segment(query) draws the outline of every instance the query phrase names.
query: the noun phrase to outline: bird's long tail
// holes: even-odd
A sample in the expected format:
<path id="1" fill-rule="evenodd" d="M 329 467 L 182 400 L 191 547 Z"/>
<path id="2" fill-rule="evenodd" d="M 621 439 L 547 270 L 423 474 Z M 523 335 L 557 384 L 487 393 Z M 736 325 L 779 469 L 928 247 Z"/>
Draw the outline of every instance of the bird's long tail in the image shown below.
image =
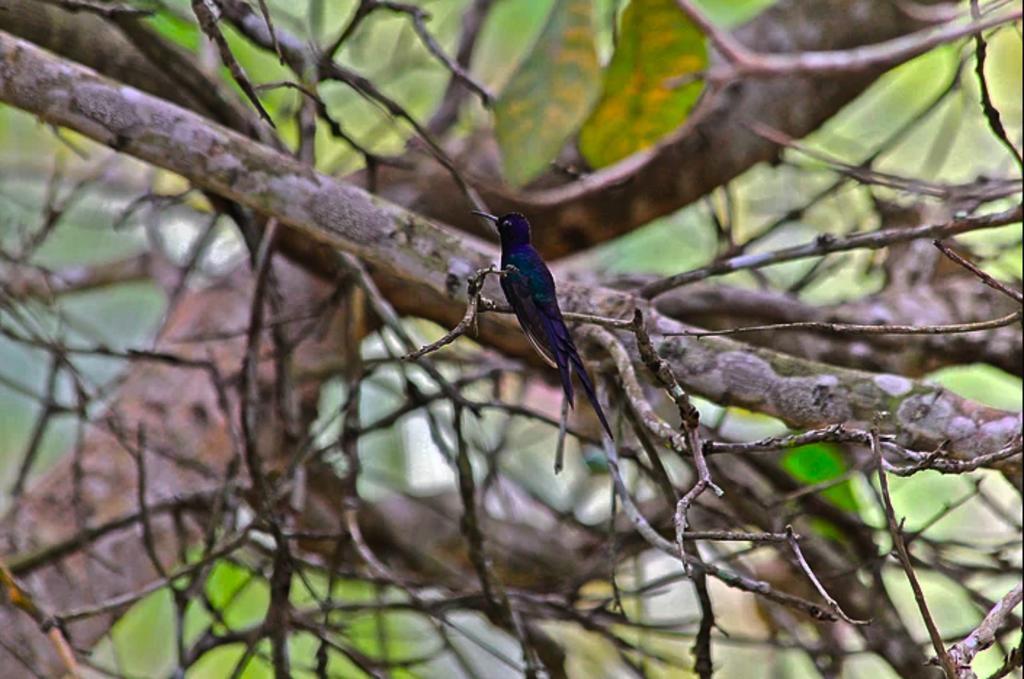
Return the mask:
<path id="1" fill-rule="evenodd" d="M 582 386 L 599 420 L 610 438 L 614 438 L 612 434 L 611 429 L 599 401 L 593 385 L 577 352 L 574 347 L 568 352 L 574 370 L 578 376 Z"/>
<path id="2" fill-rule="evenodd" d="M 543 316 L 545 329 L 560 375 L 566 399 L 572 407 L 574 400 L 571 372 L 575 371 L 592 406 L 605 431 L 613 438 L 610 426 L 598 400 L 596 392 L 573 342 L 567 327 L 556 308 L 554 312 Z"/>

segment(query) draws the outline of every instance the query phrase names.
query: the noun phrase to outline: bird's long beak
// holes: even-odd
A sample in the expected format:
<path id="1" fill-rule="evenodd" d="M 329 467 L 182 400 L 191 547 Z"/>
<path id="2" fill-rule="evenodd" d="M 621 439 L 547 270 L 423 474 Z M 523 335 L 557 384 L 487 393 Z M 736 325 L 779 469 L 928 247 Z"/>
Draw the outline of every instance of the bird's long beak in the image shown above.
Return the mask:
<path id="1" fill-rule="evenodd" d="M 481 216 L 495 224 L 499 221 L 498 217 L 492 214 L 486 212 L 475 210 L 471 210 L 472 213 Z"/>

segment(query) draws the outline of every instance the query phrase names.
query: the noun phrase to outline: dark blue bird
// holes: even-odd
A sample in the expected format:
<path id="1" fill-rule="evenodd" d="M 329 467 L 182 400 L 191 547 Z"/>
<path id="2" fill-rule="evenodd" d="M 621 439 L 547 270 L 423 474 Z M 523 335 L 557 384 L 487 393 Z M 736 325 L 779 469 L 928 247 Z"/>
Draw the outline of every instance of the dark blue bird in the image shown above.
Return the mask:
<path id="1" fill-rule="evenodd" d="M 611 430 L 598 400 L 592 383 L 585 369 L 559 308 L 553 276 L 536 249 L 531 245 L 530 224 L 524 216 L 518 213 L 510 213 L 499 217 L 483 212 L 473 211 L 496 224 L 500 236 L 502 269 L 515 267 L 501 278 L 501 287 L 523 330 L 538 354 L 550 365 L 558 369 L 566 399 L 572 407 L 574 398 L 571 374 L 574 370 L 601 423 L 611 437 Z"/>

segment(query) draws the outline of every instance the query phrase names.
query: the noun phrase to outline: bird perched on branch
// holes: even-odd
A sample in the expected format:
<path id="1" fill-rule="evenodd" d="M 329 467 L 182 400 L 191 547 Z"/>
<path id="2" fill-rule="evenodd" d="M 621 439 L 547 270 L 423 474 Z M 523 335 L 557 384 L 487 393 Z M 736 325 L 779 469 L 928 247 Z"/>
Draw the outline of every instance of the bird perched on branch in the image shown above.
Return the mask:
<path id="1" fill-rule="evenodd" d="M 558 369 L 566 399 L 572 407 L 574 396 L 571 374 L 575 371 L 585 392 L 606 432 L 612 436 L 610 427 L 559 308 L 553 276 L 538 252 L 531 244 L 530 223 L 521 213 L 509 213 L 499 217 L 485 212 L 473 211 L 495 224 L 500 235 L 502 276 L 501 287 L 524 332 L 539 355 L 550 365 Z"/>

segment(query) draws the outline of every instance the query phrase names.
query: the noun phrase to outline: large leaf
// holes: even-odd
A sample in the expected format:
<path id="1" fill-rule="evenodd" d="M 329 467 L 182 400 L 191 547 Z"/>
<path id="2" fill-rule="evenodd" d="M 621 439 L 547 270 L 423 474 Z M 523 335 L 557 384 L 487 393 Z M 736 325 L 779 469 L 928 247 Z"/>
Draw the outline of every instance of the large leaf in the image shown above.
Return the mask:
<path id="1" fill-rule="evenodd" d="M 495 105 L 496 136 L 502 152 L 505 178 L 512 184 L 522 185 L 542 172 L 557 155 L 562 146 L 590 110 L 598 91 L 599 69 L 595 50 L 590 0 L 558 0 L 553 8 L 541 35 L 524 61 L 512 76 Z"/>
<path id="2" fill-rule="evenodd" d="M 704 36 L 681 11 L 673 0 L 632 0 L 623 15 L 619 41 L 611 62 L 605 73 L 601 100 L 581 130 L 579 143 L 582 154 L 593 167 L 609 165 L 653 144 L 683 122 L 699 96 L 703 83 L 695 81 L 680 85 L 678 81 L 703 70 L 708 62 Z"/>

